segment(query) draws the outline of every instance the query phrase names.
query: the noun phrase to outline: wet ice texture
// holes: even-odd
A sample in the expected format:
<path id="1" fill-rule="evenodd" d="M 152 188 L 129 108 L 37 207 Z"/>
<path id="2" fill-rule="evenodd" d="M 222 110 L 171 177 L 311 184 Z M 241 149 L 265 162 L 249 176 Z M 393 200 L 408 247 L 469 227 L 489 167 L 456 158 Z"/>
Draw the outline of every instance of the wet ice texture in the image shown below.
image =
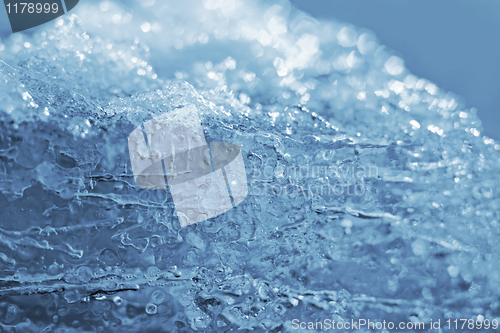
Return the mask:
<path id="1" fill-rule="evenodd" d="M 149 0 L 127 9 L 110 2 L 79 5 L 77 13 L 55 23 L 53 30 L 32 35 L 18 34 L 0 42 L 0 247 L 1 284 L 0 323 L 2 329 L 16 328 L 24 333 L 55 330 L 143 332 L 227 331 L 235 328 L 277 332 L 290 330 L 293 317 L 309 321 L 367 318 L 391 321 L 499 317 L 500 285 L 498 207 L 499 144 L 481 135 L 481 126 L 474 109 L 465 109 L 457 98 L 438 89 L 434 84 L 407 73 L 403 61 L 381 47 L 371 33 L 336 22 L 318 22 L 282 3 L 271 6 L 259 2 L 207 1 L 169 7 Z M 134 183 L 126 139 L 134 128 L 157 115 L 188 105 L 197 107 L 208 141 L 229 141 L 241 146 L 249 180 L 249 195 L 239 206 L 216 218 L 181 229 L 170 196 L 166 191 L 141 189 Z M 326 184 L 363 188 L 363 195 L 310 192 Z M 338 172 L 297 174 L 292 171 L 301 166 Z M 283 193 L 289 185 L 303 190 Z"/>

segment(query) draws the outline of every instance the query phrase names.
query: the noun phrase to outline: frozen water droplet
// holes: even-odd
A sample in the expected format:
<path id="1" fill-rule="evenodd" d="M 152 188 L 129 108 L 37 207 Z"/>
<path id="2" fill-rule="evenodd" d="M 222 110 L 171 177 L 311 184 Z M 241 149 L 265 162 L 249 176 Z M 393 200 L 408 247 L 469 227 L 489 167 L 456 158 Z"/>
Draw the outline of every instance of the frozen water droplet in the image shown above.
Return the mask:
<path id="1" fill-rule="evenodd" d="M 352 47 L 356 45 L 357 39 L 357 32 L 353 29 L 349 27 L 345 26 L 347 27 L 344 27 L 338 32 L 337 37 L 339 44 L 344 47 Z"/>
<path id="2" fill-rule="evenodd" d="M 425 242 L 421 239 L 418 239 L 412 243 L 412 249 L 414 254 L 417 255 L 423 255 L 425 252 L 426 246 Z"/>
<path id="3" fill-rule="evenodd" d="M 117 296 L 113 298 L 113 302 L 118 306 L 121 306 L 123 303 L 123 299 L 120 297 Z"/>
<path id="4" fill-rule="evenodd" d="M 157 306 L 154 304 L 150 303 L 146 305 L 146 310 L 145 310 L 147 314 L 152 315 L 156 314 L 157 312 Z"/>
<path id="5" fill-rule="evenodd" d="M 107 248 L 107 249 L 102 250 L 99 256 L 99 260 L 105 264 L 109 266 L 116 266 L 121 265 L 122 261 L 119 255 L 115 250 Z"/>
<path id="6" fill-rule="evenodd" d="M 155 304 L 160 304 L 165 301 L 166 297 L 165 293 L 161 290 L 155 290 L 151 295 L 151 301 Z"/>
<path id="7" fill-rule="evenodd" d="M 456 266 L 450 265 L 447 269 L 450 276 L 455 278 L 456 277 L 458 276 L 459 272 L 459 268 Z"/>
<path id="8" fill-rule="evenodd" d="M 386 62 L 384 66 L 387 72 L 392 75 L 397 75 L 402 74 L 405 68 L 404 65 L 404 61 L 400 58 L 396 56 L 391 56 Z"/>

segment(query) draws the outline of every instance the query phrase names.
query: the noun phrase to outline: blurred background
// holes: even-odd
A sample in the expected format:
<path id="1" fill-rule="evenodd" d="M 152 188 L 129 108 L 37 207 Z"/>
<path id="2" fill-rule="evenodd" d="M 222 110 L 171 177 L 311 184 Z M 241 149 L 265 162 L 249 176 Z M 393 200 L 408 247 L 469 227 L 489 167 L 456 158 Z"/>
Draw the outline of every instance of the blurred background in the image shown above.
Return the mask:
<path id="1" fill-rule="evenodd" d="M 476 107 L 483 126 L 485 135 L 500 140 L 500 60 L 498 55 L 500 38 L 500 0 L 479 0 L 475 1 L 465 0 L 349 0 L 291 0 L 297 7 L 319 19 L 335 18 L 374 31 L 381 43 L 400 53 L 408 69 L 414 74 L 432 81 L 444 90 L 453 92 L 463 97 L 468 107 Z"/>
<path id="2" fill-rule="evenodd" d="M 500 1 L 496 0 L 367 0 L 290 0 L 295 6 L 318 19 L 336 19 L 372 30 L 378 37 L 381 43 L 398 52 L 405 61 L 408 69 L 416 75 L 427 79 L 437 84 L 443 90 L 453 92 L 463 97 L 468 107 L 476 107 L 483 126 L 485 135 L 500 140 L 500 108 L 500 62 L 498 54 L 500 38 Z M 7 38 L 11 33 L 5 9 L 0 11 L 0 38 Z"/>

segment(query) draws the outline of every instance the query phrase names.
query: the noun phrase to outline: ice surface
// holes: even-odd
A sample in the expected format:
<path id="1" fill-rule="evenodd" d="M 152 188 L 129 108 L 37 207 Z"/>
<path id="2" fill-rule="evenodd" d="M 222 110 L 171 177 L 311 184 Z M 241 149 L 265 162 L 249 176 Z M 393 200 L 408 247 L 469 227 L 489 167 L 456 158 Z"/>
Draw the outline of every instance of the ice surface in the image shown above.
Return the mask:
<path id="1" fill-rule="evenodd" d="M 292 318 L 307 321 L 366 319 L 396 322 L 486 318 L 490 320 L 500 317 L 499 214 L 499 144 L 481 135 L 481 125 L 474 109 L 465 109 L 458 98 L 407 72 L 403 60 L 381 46 L 370 32 L 338 22 L 319 22 L 283 3 L 206 0 L 167 5 L 160 1 L 144 1 L 125 7 L 112 2 L 82 3 L 44 32 L 16 34 L 0 43 L 0 275 L 0 329 L 7 331 L 16 328 L 18 332 L 114 331 L 127 332 L 170 332 L 250 330 L 268 332 L 292 331 Z M 231 142 L 240 145 L 247 172 L 249 195 L 237 207 L 213 219 L 181 228 L 168 191 L 140 189 L 134 181 L 127 143 L 128 136 L 137 127 L 156 116 L 186 106 L 196 106 L 208 142 Z"/>

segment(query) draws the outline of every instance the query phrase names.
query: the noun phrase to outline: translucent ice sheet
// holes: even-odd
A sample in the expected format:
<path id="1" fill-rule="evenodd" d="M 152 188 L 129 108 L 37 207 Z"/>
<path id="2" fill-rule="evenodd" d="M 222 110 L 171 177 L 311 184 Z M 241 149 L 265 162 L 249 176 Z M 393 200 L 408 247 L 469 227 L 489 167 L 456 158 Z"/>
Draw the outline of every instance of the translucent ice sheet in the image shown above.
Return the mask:
<path id="1" fill-rule="evenodd" d="M 483 136 L 475 109 L 465 109 L 457 97 L 406 71 L 403 60 L 384 48 L 370 32 L 339 22 L 320 22 L 290 7 L 287 2 L 221 0 L 170 2 L 143 0 L 127 6 L 113 2 L 82 2 L 66 16 L 31 33 L 17 33 L 0 42 L 0 329 L 7 332 L 226 332 L 234 330 L 265 332 L 293 331 L 292 319 L 315 322 L 327 319 L 346 322 L 363 318 L 376 321 L 421 322 L 454 319 L 492 320 L 500 316 L 499 213 L 499 144 Z M 135 185 L 126 139 L 133 129 L 154 117 L 190 104 L 198 110 L 207 141 L 231 142 L 241 146 L 250 192 L 241 204 L 217 217 L 181 229 L 169 191 L 142 189 Z"/>

